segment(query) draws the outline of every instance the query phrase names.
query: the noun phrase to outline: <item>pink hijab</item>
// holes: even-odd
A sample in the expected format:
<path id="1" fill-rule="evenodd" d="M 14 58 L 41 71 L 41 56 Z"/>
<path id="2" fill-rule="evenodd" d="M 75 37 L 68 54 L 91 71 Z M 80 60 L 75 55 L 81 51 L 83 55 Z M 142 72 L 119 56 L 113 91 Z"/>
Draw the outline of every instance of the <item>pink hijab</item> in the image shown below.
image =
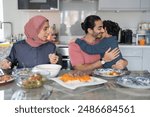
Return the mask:
<path id="1" fill-rule="evenodd" d="M 40 15 L 36 16 L 35 16 L 30 19 L 26 24 L 24 27 L 26 37 L 27 37 L 26 41 L 29 45 L 33 47 L 37 47 L 45 43 L 45 42 L 39 39 L 38 36 L 39 32 L 40 32 L 42 27 L 47 20 L 48 22 L 48 19 L 42 16 L 38 16 Z"/>

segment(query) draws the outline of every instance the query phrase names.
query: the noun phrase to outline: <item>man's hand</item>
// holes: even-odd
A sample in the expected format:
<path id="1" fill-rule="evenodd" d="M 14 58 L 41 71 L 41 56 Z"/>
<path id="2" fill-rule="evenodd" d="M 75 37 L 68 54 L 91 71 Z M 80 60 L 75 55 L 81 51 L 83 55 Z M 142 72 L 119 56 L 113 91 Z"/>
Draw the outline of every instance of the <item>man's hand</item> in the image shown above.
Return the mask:
<path id="1" fill-rule="evenodd" d="M 128 64 L 129 63 L 125 60 L 121 59 L 120 60 L 116 62 L 116 64 L 112 66 L 112 68 L 119 69 L 124 69 Z"/>
<path id="2" fill-rule="evenodd" d="M 117 58 L 118 57 L 120 52 L 119 48 L 116 48 L 112 50 L 111 49 L 110 47 L 105 53 L 103 59 L 106 61 L 104 62 L 109 62 Z"/>

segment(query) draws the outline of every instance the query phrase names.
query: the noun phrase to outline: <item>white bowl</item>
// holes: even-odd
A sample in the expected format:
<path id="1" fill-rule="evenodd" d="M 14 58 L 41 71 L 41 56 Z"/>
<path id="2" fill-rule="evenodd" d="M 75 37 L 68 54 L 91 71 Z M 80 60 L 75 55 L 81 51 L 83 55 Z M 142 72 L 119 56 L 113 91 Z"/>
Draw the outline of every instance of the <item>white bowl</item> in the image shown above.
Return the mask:
<path id="1" fill-rule="evenodd" d="M 32 72 L 39 72 L 40 74 L 40 70 L 41 72 L 46 71 L 50 72 L 50 77 L 56 77 L 59 73 L 62 67 L 61 65 L 55 64 L 43 64 L 35 66 L 32 70 Z"/>

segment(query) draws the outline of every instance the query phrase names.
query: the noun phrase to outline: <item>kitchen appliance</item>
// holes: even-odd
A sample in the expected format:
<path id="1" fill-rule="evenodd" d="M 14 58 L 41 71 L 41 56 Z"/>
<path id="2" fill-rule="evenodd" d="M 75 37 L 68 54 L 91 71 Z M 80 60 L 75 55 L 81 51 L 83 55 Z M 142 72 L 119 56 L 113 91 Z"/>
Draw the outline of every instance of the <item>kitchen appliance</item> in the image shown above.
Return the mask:
<path id="1" fill-rule="evenodd" d="M 145 42 L 146 45 L 150 45 L 150 30 L 138 30 L 136 36 L 136 44 L 138 45 L 139 44 L 139 40 L 144 39 L 145 41 Z"/>
<path id="2" fill-rule="evenodd" d="M 25 9 L 24 10 L 30 9 L 31 10 L 35 9 L 40 10 L 44 9 L 45 10 L 58 10 L 59 8 L 59 0 L 18 0 L 18 9 L 23 9 L 21 10 Z"/>
<path id="3" fill-rule="evenodd" d="M 61 55 L 62 59 L 62 68 L 64 69 L 68 69 L 68 70 L 72 69 L 72 66 L 70 61 L 69 54 L 68 45 L 59 45 L 58 43 L 57 48 L 57 52 Z"/>
<path id="4" fill-rule="evenodd" d="M 142 45 L 138 42 L 141 42 L 139 41 L 143 39 L 144 41 L 145 39 L 145 44 L 143 45 L 147 44 L 145 45 L 150 45 L 150 22 L 142 22 L 144 23 L 139 23 L 137 30 L 136 37 L 136 44 L 138 45 Z"/>
<path id="5" fill-rule="evenodd" d="M 125 44 L 132 44 L 132 35 L 133 37 L 132 33 L 133 34 L 132 30 L 128 29 L 124 30 L 122 30 L 119 36 L 121 36 L 118 38 L 120 38 L 119 42 Z"/>
<path id="6" fill-rule="evenodd" d="M 150 30 L 150 22 L 142 22 L 144 23 L 140 23 L 138 26 L 138 30 Z"/>

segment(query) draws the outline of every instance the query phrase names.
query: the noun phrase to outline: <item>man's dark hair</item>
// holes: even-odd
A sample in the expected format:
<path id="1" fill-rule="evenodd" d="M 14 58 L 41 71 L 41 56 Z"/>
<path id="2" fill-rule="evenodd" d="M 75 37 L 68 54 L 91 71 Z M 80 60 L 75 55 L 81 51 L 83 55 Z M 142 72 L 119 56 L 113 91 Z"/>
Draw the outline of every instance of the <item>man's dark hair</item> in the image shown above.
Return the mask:
<path id="1" fill-rule="evenodd" d="M 84 21 L 84 22 L 81 23 L 81 26 L 83 30 L 84 30 L 87 35 L 88 32 L 88 28 L 89 28 L 93 29 L 95 26 L 95 21 L 100 20 L 102 19 L 98 16 L 96 15 L 91 15 L 87 17 L 86 17 Z"/>

